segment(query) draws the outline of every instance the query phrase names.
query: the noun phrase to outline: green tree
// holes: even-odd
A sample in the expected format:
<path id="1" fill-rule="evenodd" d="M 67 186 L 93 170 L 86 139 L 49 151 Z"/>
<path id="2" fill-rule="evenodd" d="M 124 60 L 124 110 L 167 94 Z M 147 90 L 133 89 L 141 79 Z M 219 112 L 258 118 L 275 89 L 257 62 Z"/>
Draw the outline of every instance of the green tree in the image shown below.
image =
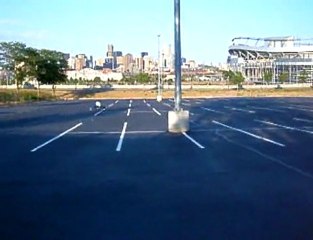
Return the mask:
<path id="1" fill-rule="evenodd" d="M 101 78 L 98 76 L 94 78 L 93 81 L 94 85 L 102 84 L 101 83 Z"/>
<path id="2" fill-rule="evenodd" d="M 148 84 L 150 81 L 151 80 L 149 75 L 146 73 L 140 73 L 134 77 L 136 78 L 135 79 L 138 83 L 143 84 Z"/>
<path id="3" fill-rule="evenodd" d="M 273 75 L 272 71 L 268 70 L 266 72 L 265 70 L 263 77 L 264 81 L 268 84 L 270 83 L 271 80 L 272 82 Z"/>
<path id="4" fill-rule="evenodd" d="M 288 73 L 286 72 L 282 72 L 279 76 L 279 82 L 282 83 L 286 82 L 288 79 Z"/>
<path id="5" fill-rule="evenodd" d="M 298 82 L 302 83 L 306 83 L 309 77 L 309 76 L 308 72 L 304 69 L 300 72 L 299 80 L 301 80 Z"/>
<path id="6" fill-rule="evenodd" d="M 230 78 L 230 83 L 233 84 L 237 85 L 237 90 L 239 90 L 239 88 L 242 88 L 242 83 L 243 83 L 245 79 L 241 72 L 234 72 L 236 73 L 231 73 Z"/>
<path id="7" fill-rule="evenodd" d="M 281 72 L 278 78 L 278 83 L 277 88 L 281 88 L 280 84 L 282 84 L 288 80 L 289 76 L 288 72 Z"/>
<path id="8" fill-rule="evenodd" d="M 225 78 L 228 83 L 232 80 L 230 79 L 233 79 L 235 75 L 235 73 L 233 71 L 229 70 L 230 71 L 224 71 L 222 72 L 224 80 Z"/>
<path id="9" fill-rule="evenodd" d="M 25 44 L 17 42 L 1 42 L 0 45 L 0 50 L 3 54 L 6 60 L 3 66 L 5 68 L 12 72 L 15 77 L 15 81 L 18 92 L 19 86 L 23 81 L 27 74 L 26 75 L 25 68 L 25 61 L 26 51 L 25 53 L 26 46 Z"/>
<path id="10" fill-rule="evenodd" d="M 16 42 L 0 42 L 0 51 L 3 52 L 6 59 L 6 68 L 14 72 L 17 87 L 17 91 L 19 89 L 19 85 L 24 81 L 26 77 L 29 79 L 36 79 L 39 84 L 53 84 L 53 91 L 55 90 L 54 85 L 57 83 L 66 81 L 67 78 L 65 73 L 65 69 L 67 69 L 67 63 L 63 56 L 63 53 L 55 51 L 47 50 L 39 50 L 29 47 L 22 43 Z"/>
<path id="11" fill-rule="evenodd" d="M 63 56 L 63 53 L 44 49 L 39 51 L 39 55 L 36 62 L 36 78 L 39 84 L 51 84 L 52 86 L 53 93 L 55 94 L 55 86 L 56 84 L 65 82 L 67 79 L 67 77 L 65 73 L 65 69 L 67 69 L 67 63 Z"/>

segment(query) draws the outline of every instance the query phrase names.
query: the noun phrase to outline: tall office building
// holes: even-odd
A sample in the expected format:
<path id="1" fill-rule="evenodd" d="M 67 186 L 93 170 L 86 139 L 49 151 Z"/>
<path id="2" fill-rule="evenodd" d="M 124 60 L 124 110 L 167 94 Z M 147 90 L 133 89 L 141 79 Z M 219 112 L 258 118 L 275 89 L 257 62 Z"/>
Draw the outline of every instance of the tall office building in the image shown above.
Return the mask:
<path id="1" fill-rule="evenodd" d="M 124 67 L 124 70 L 127 71 L 132 72 L 133 62 L 133 55 L 131 54 L 126 54 L 124 57 L 124 65 L 123 63 Z"/>
<path id="2" fill-rule="evenodd" d="M 64 60 L 68 61 L 70 57 L 70 54 L 68 53 L 64 53 L 63 56 Z"/>
<path id="3" fill-rule="evenodd" d="M 93 68 L 93 58 L 91 55 L 89 60 L 88 58 L 86 61 L 86 67 L 89 68 Z"/>
<path id="4" fill-rule="evenodd" d="M 116 64 L 118 68 L 119 66 L 124 64 L 124 57 L 122 56 L 117 56 L 116 59 Z"/>
<path id="5" fill-rule="evenodd" d="M 105 61 L 103 65 L 104 68 L 112 69 L 112 70 L 116 68 L 116 65 L 114 61 L 114 57 L 112 56 L 113 57 L 109 57 L 105 58 Z"/>
<path id="6" fill-rule="evenodd" d="M 143 70 L 143 58 L 141 57 L 136 57 L 134 61 L 136 70 L 140 72 L 144 71 Z"/>
<path id="7" fill-rule="evenodd" d="M 111 44 L 108 45 L 107 57 L 113 57 L 114 48 L 115 47 Z"/>
<path id="8" fill-rule="evenodd" d="M 148 56 L 148 52 L 141 52 L 141 58 L 145 58 L 143 57 Z"/>
<path id="9" fill-rule="evenodd" d="M 174 54 L 172 53 L 172 49 L 170 44 L 168 47 L 164 48 L 162 52 L 163 66 L 165 70 L 170 71 L 174 69 Z"/>
<path id="10" fill-rule="evenodd" d="M 76 69 L 75 64 L 76 66 L 76 58 L 74 56 L 70 57 L 67 61 L 69 70 L 70 69 Z"/>
<path id="11" fill-rule="evenodd" d="M 90 68 L 94 68 L 94 65 L 93 56 L 90 56 L 90 61 L 89 59 L 90 63 Z"/>
<path id="12" fill-rule="evenodd" d="M 87 59 L 85 55 L 86 54 L 79 54 L 76 56 L 75 65 L 75 69 L 79 71 L 80 70 L 84 68 L 85 66 L 86 68 L 86 59 Z"/>
<path id="13" fill-rule="evenodd" d="M 123 56 L 123 55 L 122 51 L 115 51 L 114 50 L 113 55 L 115 58 L 118 57 Z"/>
<path id="14" fill-rule="evenodd" d="M 144 72 L 148 72 L 152 70 L 154 66 L 154 62 L 152 58 L 148 56 L 145 56 L 143 59 L 143 70 Z"/>

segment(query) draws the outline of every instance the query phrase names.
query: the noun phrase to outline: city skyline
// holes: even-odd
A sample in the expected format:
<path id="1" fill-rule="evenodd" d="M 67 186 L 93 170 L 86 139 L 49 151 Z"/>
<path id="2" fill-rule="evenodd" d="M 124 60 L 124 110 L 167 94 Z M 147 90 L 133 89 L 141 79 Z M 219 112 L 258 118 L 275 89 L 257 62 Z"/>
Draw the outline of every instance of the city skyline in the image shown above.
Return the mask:
<path id="1" fill-rule="evenodd" d="M 32 47 L 52 49 L 75 55 L 81 53 L 92 55 L 95 59 L 106 56 L 107 44 L 112 44 L 124 54 L 130 53 L 137 57 L 142 52 L 149 52 L 150 57 L 157 58 L 158 48 L 158 35 L 160 34 L 161 46 L 173 45 L 173 29 L 174 25 L 173 2 L 166 0 L 153 1 L 135 0 L 130 2 L 126 0 L 114 1 L 108 1 L 92 0 L 87 2 L 70 0 L 66 1 L 56 0 L 52 2 L 32 0 L 0 0 L 2 15 L 0 19 L 0 41 L 20 41 Z M 312 37 L 313 33 L 309 31 L 313 21 L 310 17 L 310 10 L 313 4 L 309 0 L 289 1 L 276 0 L 252 1 L 211 1 L 200 0 L 192 2 L 181 1 L 182 47 L 182 56 L 188 59 L 207 64 L 225 63 L 228 55 L 228 48 L 231 43 L 232 38 L 240 36 L 259 37 L 284 36 L 292 36 L 306 38 Z"/>

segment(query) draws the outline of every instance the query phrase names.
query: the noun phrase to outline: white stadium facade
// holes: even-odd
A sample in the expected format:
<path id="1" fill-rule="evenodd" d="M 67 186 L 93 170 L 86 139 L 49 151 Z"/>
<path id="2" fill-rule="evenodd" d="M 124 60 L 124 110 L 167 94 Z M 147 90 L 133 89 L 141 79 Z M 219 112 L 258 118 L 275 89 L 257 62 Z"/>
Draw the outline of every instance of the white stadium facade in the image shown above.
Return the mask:
<path id="1" fill-rule="evenodd" d="M 292 83 L 298 83 L 304 80 L 307 82 L 312 82 L 313 68 L 313 39 L 300 39 L 293 37 L 252 38 L 246 37 L 237 37 L 232 40 L 232 44 L 229 48 L 229 56 L 227 61 L 230 67 L 234 71 L 238 71 L 242 72 L 248 82 L 252 82 L 257 83 L 264 82 L 264 75 L 266 72 L 270 72 L 273 83 L 277 82 L 281 74 L 288 74 L 288 78 L 287 82 Z"/>

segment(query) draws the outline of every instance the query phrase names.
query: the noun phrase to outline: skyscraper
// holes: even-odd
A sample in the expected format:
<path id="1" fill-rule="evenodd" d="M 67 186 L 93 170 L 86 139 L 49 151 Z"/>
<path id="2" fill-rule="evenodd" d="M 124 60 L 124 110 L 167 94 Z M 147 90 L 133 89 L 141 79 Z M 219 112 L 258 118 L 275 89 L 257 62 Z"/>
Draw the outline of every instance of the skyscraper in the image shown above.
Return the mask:
<path id="1" fill-rule="evenodd" d="M 145 58 L 143 57 L 148 56 L 148 52 L 141 52 L 141 58 Z"/>
<path id="2" fill-rule="evenodd" d="M 124 57 L 124 65 L 123 63 L 125 71 L 127 71 L 132 72 L 133 58 L 132 54 L 126 54 Z"/>
<path id="3" fill-rule="evenodd" d="M 108 45 L 107 57 L 113 57 L 114 48 L 115 47 L 111 44 Z"/>
<path id="4" fill-rule="evenodd" d="M 114 51 L 113 54 L 114 57 L 118 57 L 123 56 L 122 51 Z"/>

